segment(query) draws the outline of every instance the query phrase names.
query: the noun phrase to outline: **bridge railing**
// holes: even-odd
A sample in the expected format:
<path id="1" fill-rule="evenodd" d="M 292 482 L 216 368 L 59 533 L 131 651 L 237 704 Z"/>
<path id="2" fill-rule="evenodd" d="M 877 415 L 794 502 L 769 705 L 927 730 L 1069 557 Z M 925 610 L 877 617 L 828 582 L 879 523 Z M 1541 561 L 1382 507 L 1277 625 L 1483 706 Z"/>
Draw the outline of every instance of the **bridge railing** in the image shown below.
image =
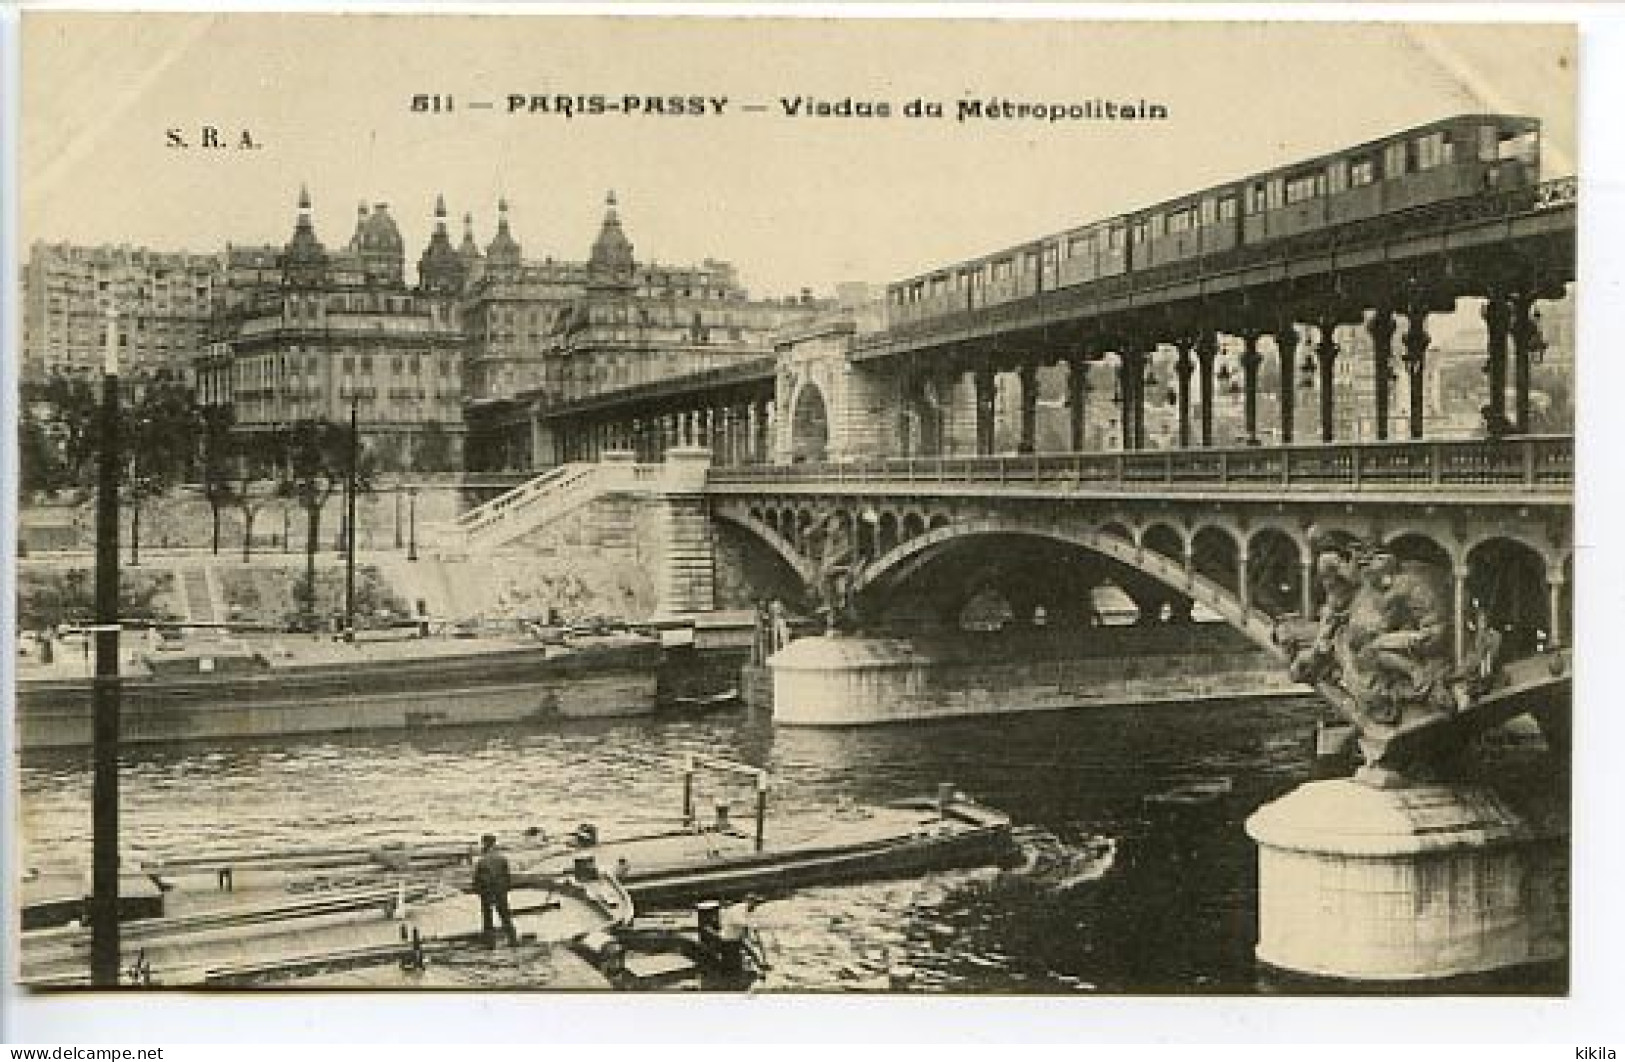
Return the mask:
<path id="1" fill-rule="evenodd" d="M 1555 435 L 1486 440 L 1434 440 L 1208 449 L 892 459 L 855 462 L 716 467 L 709 473 L 709 486 L 826 483 L 834 485 L 903 483 L 983 484 L 1070 489 L 1089 487 L 1138 491 L 1179 489 L 1392 491 L 1448 488 L 1558 493 L 1573 485 L 1573 436 Z"/>

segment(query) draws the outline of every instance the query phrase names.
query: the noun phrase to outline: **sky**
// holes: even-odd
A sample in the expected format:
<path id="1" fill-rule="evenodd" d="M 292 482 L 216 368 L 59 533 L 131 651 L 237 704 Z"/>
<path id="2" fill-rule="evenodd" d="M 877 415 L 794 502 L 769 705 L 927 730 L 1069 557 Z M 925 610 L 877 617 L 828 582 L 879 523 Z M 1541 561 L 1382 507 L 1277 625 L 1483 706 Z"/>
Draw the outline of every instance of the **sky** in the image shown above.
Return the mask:
<path id="1" fill-rule="evenodd" d="M 472 211 L 481 246 L 492 236 L 496 200 L 505 194 L 526 257 L 585 258 L 612 188 L 639 261 L 732 260 L 755 295 L 773 295 L 855 279 L 880 283 L 1451 114 L 1483 110 L 1542 118 L 1546 176 L 1575 172 L 1577 40 L 1571 28 L 1526 25 L 803 20 L 33 11 L 24 13 L 20 207 L 22 238 L 198 250 L 287 240 L 301 184 L 310 187 L 318 234 L 331 248 L 349 239 L 358 201 L 390 203 L 414 264 L 431 229 L 434 196 L 444 193 L 458 239 L 463 211 Z M 724 114 L 699 116 L 507 114 L 508 95 L 726 96 Z M 1169 108 L 1161 122 L 956 120 L 959 100 L 1026 102 L 1153 101 Z M 780 100 L 887 101 L 891 118 L 786 117 Z M 246 129 L 260 148 L 211 150 L 167 146 L 169 129 L 195 144 L 206 124 L 234 143 Z M 945 104 L 942 119 L 904 117 L 902 107 L 915 98 Z M 413 113 L 417 94 L 451 96 L 455 111 Z"/>

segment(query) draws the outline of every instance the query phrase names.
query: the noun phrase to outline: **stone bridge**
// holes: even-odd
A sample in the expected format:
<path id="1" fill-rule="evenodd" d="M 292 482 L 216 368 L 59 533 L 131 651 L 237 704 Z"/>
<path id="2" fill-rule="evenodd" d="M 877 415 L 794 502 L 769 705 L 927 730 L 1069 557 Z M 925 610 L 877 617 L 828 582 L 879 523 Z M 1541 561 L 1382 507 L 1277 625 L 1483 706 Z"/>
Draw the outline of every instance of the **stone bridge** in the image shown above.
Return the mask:
<path id="1" fill-rule="evenodd" d="M 841 578 L 866 626 L 949 626 L 971 598 L 992 591 L 1017 625 L 1091 623 L 1088 591 L 1110 583 L 1135 602 L 1141 624 L 1179 620 L 1199 604 L 1265 647 L 1277 619 L 1287 614 L 1313 615 L 1317 607 L 1311 540 L 1323 532 L 1344 532 L 1387 547 L 1399 557 L 1437 564 L 1453 576 L 1455 645 L 1464 647 L 1477 607 L 1509 633 L 1509 649 L 1533 650 L 1566 642 L 1572 569 L 1572 437 L 1550 436 L 1493 441 L 1398 442 L 1321 446 L 886 461 L 785 467 L 712 469 L 706 488 L 713 515 L 777 557 L 814 600 L 830 578 Z"/>

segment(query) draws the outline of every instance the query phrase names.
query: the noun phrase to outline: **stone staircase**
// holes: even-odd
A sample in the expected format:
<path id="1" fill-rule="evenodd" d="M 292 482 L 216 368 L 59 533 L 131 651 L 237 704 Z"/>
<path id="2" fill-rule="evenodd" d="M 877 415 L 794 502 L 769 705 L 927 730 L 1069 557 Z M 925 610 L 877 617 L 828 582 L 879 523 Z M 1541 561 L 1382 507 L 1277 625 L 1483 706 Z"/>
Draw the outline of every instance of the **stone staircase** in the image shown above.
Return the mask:
<path id="1" fill-rule="evenodd" d="M 464 513 L 450 524 L 430 529 L 427 536 L 432 550 L 446 557 L 478 555 L 494 552 L 584 507 L 608 493 L 632 494 L 652 492 L 658 482 L 659 466 L 638 465 L 628 457 L 624 460 L 608 460 L 597 463 L 573 463 L 557 466 L 502 495 Z"/>
<path id="2" fill-rule="evenodd" d="M 176 572 L 188 622 L 200 624 L 219 622 L 222 618 L 215 605 L 216 595 L 208 567 L 199 565 L 179 568 Z"/>

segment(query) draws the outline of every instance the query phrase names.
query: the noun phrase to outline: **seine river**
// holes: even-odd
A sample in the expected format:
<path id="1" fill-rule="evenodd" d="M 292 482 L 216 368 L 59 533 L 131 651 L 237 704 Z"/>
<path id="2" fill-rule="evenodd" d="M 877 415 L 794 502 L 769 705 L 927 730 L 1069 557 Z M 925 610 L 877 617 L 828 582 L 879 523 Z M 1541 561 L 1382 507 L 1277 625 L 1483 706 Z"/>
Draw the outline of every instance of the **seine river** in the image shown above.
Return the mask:
<path id="1" fill-rule="evenodd" d="M 793 812 L 930 793 L 944 780 L 1013 816 L 1021 846 L 1020 866 L 936 873 L 918 879 L 809 890 L 768 900 L 757 918 L 774 963 L 764 989 L 943 992 L 1253 992 L 1261 985 L 1251 954 L 1255 921 L 1254 853 L 1241 825 L 1249 812 L 1307 778 L 1314 707 L 1279 701 L 1208 706 L 1105 709 L 838 731 L 773 728 L 769 719 L 738 709 L 698 718 L 565 723 L 544 731 L 495 728 L 136 749 L 129 754 L 123 785 L 123 834 L 126 851 L 177 853 L 249 847 L 367 844 L 399 839 L 468 839 L 487 831 L 511 837 L 530 824 L 556 829 L 591 821 L 607 832 L 671 822 L 680 809 L 682 754 L 695 751 L 768 768 L 774 778 L 773 808 Z M 20 771 L 26 837 L 23 864 L 89 848 L 89 772 L 86 754 L 31 755 Z M 743 784 L 703 781 L 702 800 L 730 799 L 744 819 L 752 799 Z M 1201 804 L 1158 799 L 1195 783 L 1218 797 Z"/>

